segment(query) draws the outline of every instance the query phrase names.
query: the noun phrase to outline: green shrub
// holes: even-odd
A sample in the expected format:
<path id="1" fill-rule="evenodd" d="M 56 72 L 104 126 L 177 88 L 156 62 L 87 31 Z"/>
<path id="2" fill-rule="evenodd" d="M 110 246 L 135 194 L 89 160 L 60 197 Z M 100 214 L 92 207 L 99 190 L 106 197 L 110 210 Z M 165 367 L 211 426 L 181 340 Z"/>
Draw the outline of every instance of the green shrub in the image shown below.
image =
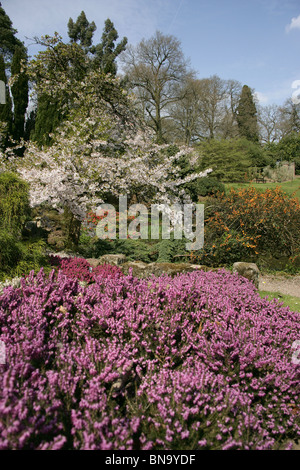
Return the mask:
<path id="1" fill-rule="evenodd" d="M 208 196 L 212 196 L 218 192 L 225 192 L 225 188 L 224 184 L 219 181 L 215 178 L 211 177 L 207 177 L 203 178 L 199 178 L 186 184 L 185 187 L 189 193 L 193 202 L 198 202 L 198 195 L 203 197 Z"/>
<path id="2" fill-rule="evenodd" d="M 33 242 L 28 242 L 20 244 L 21 250 L 21 258 L 18 263 L 13 270 L 13 276 L 21 277 L 28 274 L 33 270 L 36 272 L 40 271 L 41 267 L 43 267 L 46 273 L 51 270 L 50 265 L 45 254 L 46 243 L 42 240 L 38 240 Z"/>
<path id="3" fill-rule="evenodd" d="M 177 255 L 182 255 L 186 254 L 186 250 L 185 245 L 188 240 L 184 238 L 180 240 L 169 239 L 163 240 L 157 243 L 158 251 L 158 255 L 157 262 L 168 262 L 183 261 L 174 257 Z"/>
<path id="4" fill-rule="evenodd" d="M 155 243 L 152 243 L 146 240 L 135 240 L 131 239 L 121 240 L 103 240 L 95 237 L 93 238 L 83 233 L 80 238 L 80 243 L 78 251 L 80 254 L 86 258 L 99 258 L 103 255 L 110 254 L 125 254 L 128 260 L 139 260 L 148 263 L 156 260 L 158 253 L 158 248 Z"/>
<path id="5" fill-rule="evenodd" d="M 269 152 L 258 144 L 251 142 L 244 138 L 239 139 L 223 140 L 215 140 L 205 141 L 198 144 L 196 149 L 199 154 L 197 166 L 198 170 L 202 171 L 208 168 L 213 168 L 213 177 L 223 182 L 244 182 L 249 180 L 252 167 L 264 167 L 272 163 L 273 159 Z"/>
<path id="6" fill-rule="evenodd" d="M 129 239 L 125 240 L 114 240 L 112 243 L 112 249 L 115 250 L 110 253 L 120 253 L 125 254 L 128 260 L 138 260 L 143 262 L 148 263 L 152 262 L 156 260 L 158 254 L 158 250 L 157 243 L 152 243 L 146 240 L 138 240 Z"/>
<path id="7" fill-rule="evenodd" d="M 223 182 L 239 182 L 247 180 L 248 176 L 248 172 L 252 165 L 251 157 L 248 152 L 247 144 L 243 138 L 238 140 L 224 140 L 220 141 L 214 140 L 203 142 L 197 146 L 197 150 L 199 153 L 199 170 L 202 171 L 208 168 L 213 168 L 213 177 L 214 177 Z"/>
<path id="8" fill-rule="evenodd" d="M 22 247 L 20 242 L 16 240 L 16 238 L 10 233 L 2 229 L 0 232 L 0 270 L 3 275 L 7 274 L 17 265 L 20 260 L 22 256 Z"/>
<path id="9" fill-rule="evenodd" d="M 40 240 L 32 242 L 27 242 L 25 243 L 17 240 L 14 235 L 3 230 L 0 230 L 0 282 L 8 278 L 21 277 L 27 274 L 32 270 L 38 272 L 43 267 L 46 271 L 50 270 L 50 266 L 44 254 L 44 250 L 46 246 L 45 242 Z"/>
<path id="10" fill-rule="evenodd" d="M 14 173 L 2 173 L 0 176 L 0 227 L 5 230 L 19 235 L 24 224 L 30 212 L 29 201 L 29 185 L 23 181 Z"/>
<path id="11" fill-rule="evenodd" d="M 277 160 L 295 162 L 295 171 L 297 175 L 300 175 L 300 137 L 299 133 L 295 132 L 289 135 L 288 135 L 281 139 L 281 140 L 277 145 L 273 147 L 273 154 Z"/>

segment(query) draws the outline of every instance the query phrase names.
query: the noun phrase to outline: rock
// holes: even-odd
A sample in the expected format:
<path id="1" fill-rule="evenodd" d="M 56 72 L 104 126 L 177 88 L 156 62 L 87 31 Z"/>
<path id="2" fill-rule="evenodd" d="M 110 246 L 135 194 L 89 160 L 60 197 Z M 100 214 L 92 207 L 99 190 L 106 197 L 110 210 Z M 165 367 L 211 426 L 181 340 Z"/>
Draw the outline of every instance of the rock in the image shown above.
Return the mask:
<path id="1" fill-rule="evenodd" d="M 208 271 L 212 271 L 220 269 L 218 268 L 213 268 L 203 265 L 196 265 L 192 264 L 191 267 L 194 270 L 201 270 L 206 272 Z"/>
<path id="2" fill-rule="evenodd" d="M 63 251 L 57 252 L 47 251 L 47 255 L 50 256 L 56 256 L 60 258 L 75 258 L 79 257 L 80 258 L 81 256 L 77 254 L 70 252 L 66 253 L 68 252 Z"/>
<path id="3" fill-rule="evenodd" d="M 37 231 L 38 225 L 37 227 L 37 222 L 35 221 L 30 221 L 26 222 L 26 223 L 24 227 L 25 230 L 31 234 L 35 234 Z"/>
<path id="4" fill-rule="evenodd" d="M 99 264 L 107 264 L 119 266 L 125 263 L 126 261 L 126 256 L 123 254 L 107 254 L 109 255 L 104 255 L 99 258 Z"/>
<path id="5" fill-rule="evenodd" d="M 130 269 L 132 269 L 132 276 L 140 278 L 147 278 L 153 275 L 158 277 L 164 274 L 170 275 L 172 278 L 178 274 L 182 273 L 193 272 L 196 270 L 214 270 L 205 266 L 199 265 L 195 265 L 188 263 L 161 263 L 155 262 L 147 264 L 139 261 L 130 261 L 125 263 L 121 267 L 122 271 L 126 276 L 128 274 Z"/>
<path id="6" fill-rule="evenodd" d="M 130 262 L 125 262 L 121 267 L 122 270 L 125 275 L 129 275 L 129 270 L 132 269 L 132 274 L 134 277 L 143 278 L 144 276 L 147 265 L 146 263 L 139 261 L 128 261 Z"/>
<path id="7" fill-rule="evenodd" d="M 86 261 L 93 267 L 91 268 L 95 268 L 100 265 L 104 263 L 101 262 L 101 259 L 93 258 L 87 258 Z"/>
<path id="8" fill-rule="evenodd" d="M 22 231 L 22 235 L 25 237 L 33 237 L 37 235 L 42 236 L 42 237 L 47 235 L 47 233 L 39 224 L 36 220 L 30 220 L 32 221 L 27 221 L 24 226 Z"/>
<path id="9" fill-rule="evenodd" d="M 61 227 L 56 226 L 54 222 L 49 219 L 50 218 L 45 216 L 43 217 L 37 217 L 35 218 L 36 226 L 39 228 L 41 228 L 49 232 L 52 230 L 59 229 L 61 229 Z"/>
<path id="10" fill-rule="evenodd" d="M 159 263 L 156 262 L 148 264 L 145 270 L 145 274 L 148 276 L 152 275 L 152 274 L 156 276 L 160 276 L 164 274 L 170 275 L 172 277 L 176 276 L 177 274 L 189 272 L 193 272 L 194 270 L 189 263 Z"/>
<path id="11" fill-rule="evenodd" d="M 259 270 L 256 264 L 255 263 L 237 262 L 233 264 L 233 273 L 237 273 L 242 276 L 253 282 L 256 288 L 258 289 L 259 283 Z"/>

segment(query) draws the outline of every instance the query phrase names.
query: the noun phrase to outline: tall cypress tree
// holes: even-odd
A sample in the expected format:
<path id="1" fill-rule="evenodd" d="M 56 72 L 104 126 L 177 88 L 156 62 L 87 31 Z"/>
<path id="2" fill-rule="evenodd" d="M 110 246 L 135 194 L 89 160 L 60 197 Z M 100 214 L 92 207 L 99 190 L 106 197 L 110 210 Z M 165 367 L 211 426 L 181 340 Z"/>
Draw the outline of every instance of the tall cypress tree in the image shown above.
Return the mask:
<path id="1" fill-rule="evenodd" d="M 257 116 L 257 110 L 254 102 L 252 93 L 250 89 L 247 85 L 244 85 L 241 94 L 238 106 L 236 115 L 240 137 L 244 137 L 250 141 L 255 142 L 259 141 L 258 131 Z"/>
<path id="2" fill-rule="evenodd" d="M 118 44 L 114 44 L 118 38 L 118 33 L 113 23 L 110 19 L 106 19 L 101 41 L 98 45 L 92 45 L 93 39 L 93 35 L 96 29 L 96 26 L 94 22 L 89 22 L 87 19 L 84 11 L 82 11 L 75 23 L 71 17 L 68 23 L 68 34 L 72 42 L 77 42 L 83 47 L 86 53 L 90 53 L 94 56 L 91 60 L 93 67 L 98 67 L 106 74 L 110 73 L 115 76 L 117 72 L 117 68 L 115 60 L 120 53 L 125 50 L 128 41 L 125 36 Z"/>
<path id="3" fill-rule="evenodd" d="M 25 115 L 28 104 L 28 78 L 26 74 L 23 70 L 23 66 L 27 61 L 27 55 L 23 47 L 16 46 L 12 61 L 11 70 L 12 77 L 16 76 L 16 78 L 11 88 L 13 99 L 14 107 L 13 130 L 13 138 L 17 140 L 24 136 L 25 124 Z"/>
<path id="4" fill-rule="evenodd" d="M 87 19 L 84 11 L 82 11 L 75 23 L 70 17 L 68 24 L 68 34 L 72 42 L 80 42 L 80 45 L 88 52 L 90 47 L 92 43 L 93 34 L 96 29 L 96 26 L 94 22 L 89 23 Z"/>
<path id="5" fill-rule="evenodd" d="M 17 30 L 12 27 L 12 22 L 2 7 L 0 2 L 0 69 L 1 80 L 6 84 L 6 104 L 0 106 L 0 121 L 6 123 L 5 141 L 4 145 L 5 147 L 10 143 L 8 138 L 11 134 L 16 140 L 24 135 L 24 130 L 25 114 L 28 103 L 28 81 L 25 74 L 21 73 L 21 58 L 26 60 L 27 57 L 25 45 L 16 37 Z M 19 75 L 11 89 L 14 103 L 13 107 L 14 111 L 14 117 L 12 111 L 12 103 L 7 82 L 5 70 L 12 75 Z"/>
<path id="6" fill-rule="evenodd" d="M 30 134 L 30 138 L 40 145 L 51 145 L 52 140 L 50 135 L 58 126 L 62 120 L 62 116 L 58 109 L 58 104 L 55 99 L 45 94 L 43 94 L 38 97 L 38 102 L 35 120 L 34 130 Z"/>
<path id="7" fill-rule="evenodd" d="M 5 83 L 6 93 L 6 104 L 0 104 L 0 122 L 4 128 L 2 134 L 2 139 L 0 143 L 1 148 L 5 148 L 8 143 L 8 138 L 11 133 L 12 127 L 12 105 L 8 87 L 7 84 L 7 79 L 5 71 L 5 65 L 4 58 L 2 54 L 0 54 L 0 80 Z"/>
<path id="8" fill-rule="evenodd" d="M 23 46 L 22 42 L 18 39 L 16 37 L 17 30 L 12 27 L 12 23 L 10 19 L 0 4 L 0 52 L 4 57 L 5 60 L 10 60 L 14 52 L 16 46 Z"/>
<path id="9" fill-rule="evenodd" d="M 116 46 L 115 43 L 118 38 L 118 33 L 114 26 L 113 22 L 108 18 L 105 22 L 101 43 L 95 46 L 95 56 L 96 54 L 95 62 L 105 74 L 109 73 L 115 76 L 117 72 L 117 68 L 115 60 L 120 53 L 125 50 L 127 43 L 127 39 L 125 36 Z"/>

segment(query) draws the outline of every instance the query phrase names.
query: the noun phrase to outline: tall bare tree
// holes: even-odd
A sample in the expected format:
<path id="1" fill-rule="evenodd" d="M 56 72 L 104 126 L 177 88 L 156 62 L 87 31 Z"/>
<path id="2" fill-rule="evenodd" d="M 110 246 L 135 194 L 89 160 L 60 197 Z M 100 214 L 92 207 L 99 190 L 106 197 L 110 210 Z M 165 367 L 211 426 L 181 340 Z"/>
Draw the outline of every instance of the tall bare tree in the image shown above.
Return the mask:
<path id="1" fill-rule="evenodd" d="M 201 90 L 200 81 L 189 77 L 183 84 L 181 90 L 181 99 L 173 103 L 169 106 L 169 112 L 171 119 L 168 123 L 169 125 L 168 133 L 170 136 L 170 140 L 177 141 L 190 145 L 193 141 L 197 140 L 196 134 L 198 133 L 199 127 L 199 114 Z"/>
<path id="2" fill-rule="evenodd" d="M 164 142 L 164 123 L 169 117 L 168 110 L 171 104 L 176 102 L 182 98 L 182 88 L 177 86 L 193 74 L 189 69 L 189 65 L 182 52 L 180 43 L 173 35 L 164 35 L 158 31 L 149 39 L 144 39 L 135 47 L 130 45 L 123 54 L 122 60 L 124 65 L 124 70 L 128 78 L 131 88 L 135 91 L 150 125 L 154 130 L 156 134 L 157 142 Z"/>
<path id="3" fill-rule="evenodd" d="M 284 137 L 293 133 L 300 133 L 300 104 L 294 104 L 291 98 L 285 101 L 284 105 L 280 107 L 280 127 L 281 137 Z"/>
<path id="4" fill-rule="evenodd" d="M 222 121 L 220 125 L 221 134 L 222 138 L 227 139 L 234 138 L 238 136 L 237 114 L 237 109 L 242 89 L 242 84 L 236 80 L 231 79 L 226 81 L 225 85 L 224 106 L 224 113 Z"/>
<path id="5" fill-rule="evenodd" d="M 275 104 L 271 104 L 273 105 L 258 106 L 258 118 L 259 130 L 261 142 L 266 143 L 270 143 L 275 142 L 279 139 L 281 134 L 280 125 L 280 108 Z"/>
<path id="6" fill-rule="evenodd" d="M 236 110 L 238 103 L 241 90 L 241 84 L 233 80 L 223 80 L 216 75 L 203 79 L 190 79 L 185 82 L 182 91 L 183 98 L 171 107 L 171 114 L 177 134 L 177 139 L 183 141 L 187 144 L 191 142 L 217 138 L 232 138 L 237 136 Z"/>
<path id="7" fill-rule="evenodd" d="M 224 113 L 224 101 L 226 90 L 225 81 L 216 75 L 200 80 L 200 99 L 199 116 L 200 122 L 199 137 L 203 139 L 204 138 L 214 139 L 219 129 Z"/>

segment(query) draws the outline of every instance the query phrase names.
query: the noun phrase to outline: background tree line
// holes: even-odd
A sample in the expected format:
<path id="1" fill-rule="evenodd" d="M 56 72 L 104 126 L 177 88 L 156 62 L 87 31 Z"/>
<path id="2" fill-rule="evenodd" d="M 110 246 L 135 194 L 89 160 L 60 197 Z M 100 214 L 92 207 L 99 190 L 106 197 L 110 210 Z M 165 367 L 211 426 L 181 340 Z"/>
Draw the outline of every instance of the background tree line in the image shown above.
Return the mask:
<path id="1" fill-rule="evenodd" d="M 65 44 L 59 36 L 35 38 L 36 43 L 44 48 L 35 59 L 29 61 L 25 45 L 15 37 L 17 32 L 2 7 L 0 7 L 0 79 L 6 83 L 7 95 L 6 105 L 2 105 L 0 111 L 2 150 L 9 146 L 9 139 L 33 141 L 40 145 L 51 145 L 53 133 L 67 117 L 74 104 L 72 97 L 72 84 L 83 79 L 90 70 L 100 71 L 104 75 L 117 76 L 117 59 L 121 64 L 121 86 L 134 96 L 136 111 L 153 132 L 157 143 L 194 145 L 200 156 L 208 157 L 223 167 L 221 174 L 229 166 L 239 166 L 243 170 L 251 166 L 263 166 L 281 160 L 296 160 L 296 170 L 300 172 L 300 140 L 299 136 L 300 124 L 299 106 L 288 100 L 281 106 L 274 105 L 264 106 L 259 105 L 253 90 L 233 79 L 225 80 L 216 75 L 206 78 L 199 79 L 184 56 L 180 43 L 174 36 L 164 34 L 158 31 L 150 39 L 143 39 L 137 46 L 128 45 L 126 36 L 118 43 L 118 34 L 111 20 L 106 19 L 100 42 L 94 45 L 94 35 L 97 28 L 94 22 L 89 22 L 83 10 L 76 20 L 70 19 L 68 23 L 69 42 Z M 109 105 L 117 111 L 117 99 L 112 88 L 108 89 L 104 87 L 102 91 Z M 52 93 L 50 84 L 58 81 L 66 76 L 70 87 L 63 86 L 60 96 Z M 34 85 L 35 93 L 28 108 L 29 89 Z M 26 63 L 34 73 L 26 73 Z"/>

